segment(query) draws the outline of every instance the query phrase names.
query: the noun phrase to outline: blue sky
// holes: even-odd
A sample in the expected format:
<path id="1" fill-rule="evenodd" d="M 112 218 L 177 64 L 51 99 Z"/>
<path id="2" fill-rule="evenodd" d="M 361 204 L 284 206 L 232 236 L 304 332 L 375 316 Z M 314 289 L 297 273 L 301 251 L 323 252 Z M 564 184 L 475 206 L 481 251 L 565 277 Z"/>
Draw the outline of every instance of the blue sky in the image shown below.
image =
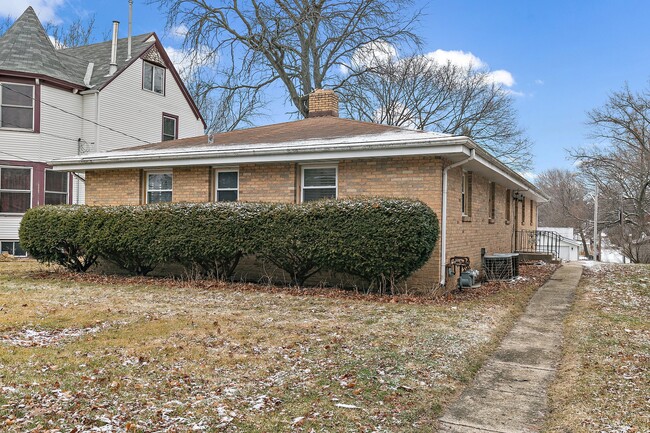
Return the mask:
<path id="1" fill-rule="evenodd" d="M 522 125 L 534 143 L 534 172 L 551 168 L 572 166 L 564 150 L 589 143 L 586 112 L 603 104 L 611 91 L 619 89 L 627 82 L 632 89 L 642 90 L 650 77 L 650 25 L 650 2 L 641 0 L 584 0 L 580 1 L 476 0 L 432 0 L 417 3 L 423 9 L 419 32 L 424 39 L 423 51 L 444 53 L 462 50 L 456 56 L 466 56 L 470 53 L 492 69 L 502 71 L 514 96 Z M 128 0 L 2 0 L 1 13 L 17 16 L 30 4 L 34 7 L 42 21 L 48 20 L 65 24 L 77 18 L 95 14 L 97 31 L 107 33 L 114 18 L 121 22 L 120 35 L 125 37 L 128 12 Z M 145 0 L 134 0 L 134 34 L 156 31 L 166 47 L 179 49 L 183 39 L 165 31 L 164 14 Z M 289 119 L 281 107 L 271 107 L 274 113 L 262 119 L 260 124 Z"/>

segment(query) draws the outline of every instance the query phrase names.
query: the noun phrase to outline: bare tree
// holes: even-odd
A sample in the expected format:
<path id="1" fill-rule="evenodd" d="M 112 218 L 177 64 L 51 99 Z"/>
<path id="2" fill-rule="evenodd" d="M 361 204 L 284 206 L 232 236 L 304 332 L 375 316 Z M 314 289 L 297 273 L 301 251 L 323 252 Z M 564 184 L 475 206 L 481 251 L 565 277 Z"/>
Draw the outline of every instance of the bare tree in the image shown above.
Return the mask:
<path id="1" fill-rule="evenodd" d="M 44 26 L 46 33 L 52 37 L 54 45 L 56 49 L 67 48 L 71 48 L 86 45 L 95 41 L 95 14 L 84 21 L 79 18 L 75 19 L 72 23 L 67 26 L 61 25 L 56 25 L 52 23 L 46 23 Z"/>
<path id="2" fill-rule="evenodd" d="M 535 182 L 549 197 L 549 202 L 542 204 L 539 208 L 539 225 L 549 227 L 570 227 L 577 231 L 582 241 L 584 252 L 589 252 L 587 241 L 592 233 L 593 223 L 592 219 L 593 213 L 593 202 L 589 196 L 583 180 L 579 178 L 577 173 L 566 169 L 550 169 L 541 173 Z"/>
<path id="3" fill-rule="evenodd" d="M 361 62 L 372 66 L 362 74 L 355 73 L 355 65 L 351 66 L 352 76 L 343 85 L 340 90 L 345 111 L 352 118 L 391 125 L 431 130 L 458 135 L 466 135 L 476 140 L 496 157 L 501 159 L 517 170 L 529 169 L 531 162 L 531 144 L 518 124 L 517 115 L 512 97 L 506 90 L 492 81 L 488 69 L 456 66 L 450 63 L 439 64 L 424 56 L 419 55 L 401 58 L 380 53 L 378 57 Z"/>
<path id="4" fill-rule="evenodd" d="M 391 44 L 416 43 L 420 42 L 412 30 L 416 15 L 406 14 L 411 5 L 411 0 L 350 0 L 345 2 L 334 0 L 253 0 L 249 2 L 220 2 L 215 4 L 206 0 L 152 0 L 168 13 L 168 27 L 183 24 L 188 30 L 185 41 L 185 48 L 196 50 L 208 47 L 215 52 L 224 68 L 226 79 L 214 84 L 215 88 L 229 90 L 250 89 L 259 91 L 279 82 L 298 112 L 305 117 L 308 112 L 307 95 L 316 88 L 338 89 L 351 75 L 341 74 L 340 70 L 361 46 L 381 40 Z"/>
<path id="5" fill-rule="evenodd" d="M 604 202 L 608 204 L 606 210 L 609 239 L 615 244 L 634 262 L 646 262 L 650 261 L 650 90 L 632 92 L 627 85 L 622 90 L 612 93 L 603 107 L 592 110 L 589 114 L 589 124 L 592 129 L 591 137 L 597 142 L 593 146 L 580 148 L 572 151 L 571 155 L 579 162 L 582 174 L 592 182 L 598 184 Z"/>
<path id="6" fill-rule="evenodd" d="M 88 44 L 94 42 L 95 38 L 95 16 L 93 15 L 84 21 L 80 18 L 75 19 L 72 23 L 66 26 L 62 24 L 55 24 L 48 22 L 44 24 L 44 28 L 47 34 L 51 36 L 56 49 L 75 47 Z M 6 17 L 0 21 L 0 36 L 4 34 L 9 27 L 16 21 L 10 17 Z"/>

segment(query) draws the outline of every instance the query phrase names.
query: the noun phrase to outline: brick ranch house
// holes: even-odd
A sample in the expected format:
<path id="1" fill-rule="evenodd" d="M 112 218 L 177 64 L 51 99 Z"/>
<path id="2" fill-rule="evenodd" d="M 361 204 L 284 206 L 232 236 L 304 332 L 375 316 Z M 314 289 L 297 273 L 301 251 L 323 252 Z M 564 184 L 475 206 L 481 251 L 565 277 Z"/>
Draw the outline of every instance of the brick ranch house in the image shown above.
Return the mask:
<path id="1" fill-rule="evenodd" d="M 216 134 L 162 142 L 120 150 L 76 156 L 51 162 L 56 170 L 86 172 L 86 203 L 90 205 L 137 205 L 164 201 L 183 202 L 233 201 L 298 203 L 325 197 L 383 196 L 419 199 L 432 208 L 441 220 L 440 238 L 429 262 L 406 282 L 412 287 L 429 288 L 445 283 L 444 266 L 451 256 L 469 256 L 473 268 L 480 268 L 481 248 L 489 254 L 511 252 L 515 230 L 536 230 L 538 203 L 548 200 L 535 186 L 489 154 L 469 138 L 356 121 L 338 117 L 338 98 L 332 90 L 317 90 L 310 97 L 310 115 L 307 119 Z"/>

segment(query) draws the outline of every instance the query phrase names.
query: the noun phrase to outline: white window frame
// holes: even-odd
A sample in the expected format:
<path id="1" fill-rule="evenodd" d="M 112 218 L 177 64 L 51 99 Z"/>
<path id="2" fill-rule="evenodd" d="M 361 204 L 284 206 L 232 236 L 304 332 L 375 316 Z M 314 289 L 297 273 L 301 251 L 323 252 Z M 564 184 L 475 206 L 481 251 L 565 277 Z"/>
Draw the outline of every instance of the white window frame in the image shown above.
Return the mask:
<path id="1" fill-rule="evenodd" d="M 145 171 L 145 183 L 146 181 L 145 190 L 145 204 L 149 204 L 149 191 L 150 193 L 149 184 L 149 175 L 156 175 L 167 174 L 171 175 L 172 179 L 172 188 L 168 190 L 154 190 L 151 192 L 171 192 L 172 196 L 170 202 L 161 202 L 164 203 L 169 203 L 173 202 L 173 188 L 174 180 L 173 171 L 167 170 L 154 170 L 150 171 Z"/>
<path id="2" fill-rule="evenodd" d="M 32 208 L 33 202 L 33 167 L 15 166 L 4 165 L 0 165 L 0 173 L 3 168 L 7 168 L 14 169 L 16 168 L 21 169 L 28 169 L 30 172 L 29 180 L 30 178 L 30 186 L 29 190 L 30 196 L 29 201 L 29 205 L 28 209 Z M 10 189 L 5 190 L 1 188 L 1 178 L 0 180 L 0 192 L 13 192 L 24 193 L 28 190 L 8 190 Z M 24 212 L 0 212 L 0 215 L 24 215 Z"/>
<path id="3" fill-rule="evenodd" d="M 301 165 L 301 171 L 300 188 L 301 186 L 300 199 L 301 203 L 305 203 L 304 197 L 304 193 L 305 189 L 309 190 L 310 189 L 335 188 L 335 199 L 338 199 L 338 165 L 327 164 L 329 165 Z M 305 170 L 314 169 L 331 169 L 335 169 L 335 182 L 334 186 L 305 187 L 304 183 L 305 177 Z"/>
<path id="4" fill-rule="evenodd" d="M 0 239 L 0 247 L 2 243 L 12 243 L 14 244 L 13 247 L 14 253 L 15 251 L 15 244 L 18 244 L 21 242 L 18 240 Z M 27 257 L 28 255 L 26 251 L 25 252 L 25 253 L 21 255 L 11 254 L 14 257 Z M 4 252 L 0 249 L 0 254 L 2 254 Z"/>
<path id="5" fill-rule="evenodd" d="M 51 194 L 65 195 L 66 199 L 65 200 L 65 204 L 70 204 L 70 177 L 71 176 L 67 175 L 67 182 L 65 194 L 59 191 L 47 191 L 47 176 L 48 172 L 58 172 L 52 169 L 45 169 L 43 181 L 43 187 L 44 191 L 43 202 L 45 205 L 46 198 L 46 194 L 50 193 Z"/>
<path id="6" fill-rule="evenodd" d="M 0 129 L 4 130 L 23 131 L 34 131 L 36 118 L 35 117 L 36 106 L 35 89 L 35 85 L 30 84 L 2 81 L 0 84 Z M 18 85 L 22 86 L 31 87 L 32 89 L 31 99 L 32 103 L 31 107 L 32 111 L 32 128 L 8 127 L 2 127 L 2 107 L 28 108 L 25 106 L 11 105 L 2 103 L 3 97 L 2 93 L 3 91 L 2 84 Z"/>
<path id="7" fill-rule="evenodd" d="M 234 201 L 239 201 L 240 194 L 239 190 L 240 184 L 240 178 L 239 167 L 219 167 L 214 170 L 214 201 L 219 203 L 218 196 L 218 191 L 237 191 L 237 199 Z M 218 179 L 219 173 L 230 173 L 235 171 L 237 174 L 237 188 L 219 188 Z"/>
<path id="8" fill-rule="evenodd" d="M 165 96 L 166 92 L 166 68 L 147 61 L 143 60 L 142 73 L 142 89 L 148 92 L 158 95 Z M 162 92 L 156 92 L 154 82 L 155 84 L 155 72 L 156 68 L 157 68 L 163 71 L 162 78 Z M 152 72 L 152 76 L 150 86 L 151 84 L 151 89 L 145 88 L 145 69 L 147 65 L 151 66 L 153 68 Z"/>

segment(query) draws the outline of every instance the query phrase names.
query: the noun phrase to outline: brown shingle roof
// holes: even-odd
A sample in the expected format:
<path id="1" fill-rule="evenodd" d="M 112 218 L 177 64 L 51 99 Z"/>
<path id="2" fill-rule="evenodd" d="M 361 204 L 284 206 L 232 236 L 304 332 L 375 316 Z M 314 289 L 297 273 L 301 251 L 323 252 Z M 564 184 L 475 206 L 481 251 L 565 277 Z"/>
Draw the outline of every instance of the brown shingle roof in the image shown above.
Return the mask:
<path id="1" fill-rule="evenodd" d="M 208 136 L 204 135 L 195 137 L 167 141 L 128 148 L 130 150 L 157 150 L 174 149 L 188 147 L 211 147 L 223 145 L 278 143 L 300 141 L 316 139 L 326 139 L 377 134 L 391 132 L 402 131 L 402 128 L 352 120 L 335 117 L 316 117 L 297 121 L 280 123 L 222 133 L 214 134 L 212 143 L 208 143 Z"/>

